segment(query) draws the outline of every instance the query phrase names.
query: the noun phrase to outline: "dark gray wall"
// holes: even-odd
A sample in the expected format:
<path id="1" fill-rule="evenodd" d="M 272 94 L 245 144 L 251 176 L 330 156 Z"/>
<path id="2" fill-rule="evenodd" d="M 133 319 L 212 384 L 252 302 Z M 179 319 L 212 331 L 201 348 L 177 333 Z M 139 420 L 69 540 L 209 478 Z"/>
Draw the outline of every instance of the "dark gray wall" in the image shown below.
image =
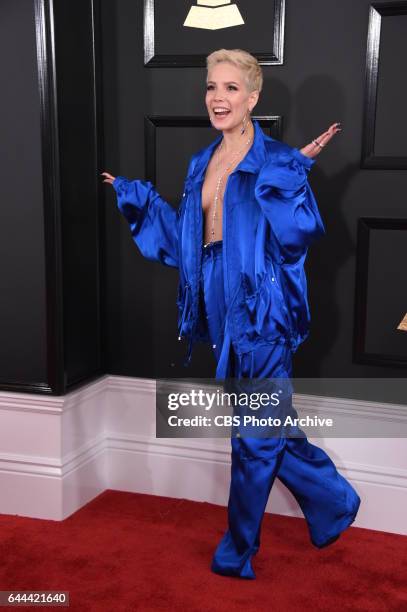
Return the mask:
<path id="1" fill-rule="evenodd" d="M 36 46 L 34 7 L 50 19 L 52 4 L 47 0 L 4 0 L 0 5 L 0 35 L 3 91 L 0 99 L 1 217 L 0 385 L 4 388 L 60 393 L 104 372 L 143 377 L 183 376 L 212 377 L 215 365 L 208 345 L 196 345 L 191 368 L 182 368 L 186 345 L 177 341 L 176 310 L 177 271 L 143 259 L 132 241 L 127 223 L 117 210 L 113 188 L 100 182 L 103 169 L 132 178 L 146 178 L 144 116 L 205 117 L 205 68 L 144 67 L 143 2 L 102 0 L 99 31 L 99 0 L 60 0 L 55 11 L 55 58 L 52 54 L 50 22 L 45 30 L 47 38 L 44 48 Z M 315 0 L 307 3 L 287 0 L 286 7 L 284 66 L 264 66 L 265 84 L 256 114 L 282 117 L 282 140 L 299 148 L 335 121 L 341 121 L 343 130 L 316 162 L 309 177 L 327 229 L 327 235 L 311 249 L 307 262 L 312 323 L 310 338 L 299 348 L 294 360 L 296 377 L 405 377 L 406 369 L 354 363 L 353 356 L 357 223 L 359 217 L 407 218 L 404 198 L 407 170 L 361 168 L 364 121 L 365 71 L 369 8 L 368 0 Z M 382 76 L 378 90 L 377 125 L 377 155 L 405 156 L 406 129 L 400 102 L 393 104 L 394 92 L 406 100 L 406 72 L 401 70 L 406 15 L 387 19 L 383 32 Z M 177 207 L 189 155 L 218 135 L 205 127 L 161 127 L 157 130 L 156 185 L 162 196 Z M 403 283 L 404 261 L 387 266 L 389 283 Z M 37 49 L 45 53 L 40 63 L 42 76 L 37 73 Z M 380 321 L 377 311 L 370 320 Z"/>
<path id="2" fill-rule="evenodd" d="M 2 83 L 0 101 L 0 157 L 1 163 L 0 204 L 0 380 L 18 384 L 22 380 L 28 384 L 47 380 L 45 332 L 46 325 L 45 298 L 45 266 L 44 234 L 40 110 L 33 1 L 28 0 L 3 0 L 0 4 L 0 67 Z"/>
<path id="3" fill-rule="evenodd" d="M 1 261 L 0 340 L 0 385 L 1 389 L 60 394 L 104 373 L 103 350 L 103 244 L 104 235 L 101 187 L 98 174 L 101 166 L 103 127 L 97 123 L 102 114 L 98 104 L 103 98 L 97 91 L 101 81 L 98 61 L 99 23 L 98 0 L 8 0 L 0 3 L 0 30 L 2 89 L 0 100 L 1 221 L 0 226 Z"/>
<path id="4" fill-rule="evenodd" d="M 341 121 L 343 129 L 313 167 L 310 178 L 328 234 L 310 250 L 307 262 L 312 323 L 310 338 L 300 347 L 294 359 L 295 373 L 297 377 L 405 377 L 406 369 L 357 364 L 352 361 L 357 218 L 363 216 L 406 217 L 406 206 L 403 195 L 407 186 L 406 170 L 368 170 L 360 168 L 364 110 L 366 48 L 369 2 L 365 0 L 288 0 L 286 4 L 285 42 L 285 61 L 283 66 L 263 66 L 265 80 L 264 89 L 256 111 L 260 115 L 282 115 L 284 122 L 283 141 L 300 148 L 336 121 Z M 196 347 L 191 367 L 186 371 L 179 365 L 182 354 L 177 341 L 175 299 L 176 271 L 144 260 L 133 243 L 126 223 L 117 210 L 113 189 L 108 188 L 106 210 L 108 346 L 109 372 L 140 376 L 213 376 L 213 359 L 204 346 Z M 143 2 L 105 0 L 102 7 L 103 38 L 106 169 L 113 174 L 136 178 L 145 178 L 143 115 L 205 115 L 205 68 L 147 68 L 143 66 Z M 185 168 L 183 155 L 177 155 L 178 141 L 173 141 L 174 155 L 158 166 L 157 185 L 162 196 L 176 205 L 172 194 L 182 187 L 181 176 Z M 383 96 L 382 116 L 391 117 L 391 101 Z M 399 270 L 388 270 L 399 283 Z M 191 153 L 201 145 L 191 139 Z M 176 177 L 171 183 L 166 179 L 168 171 Z"/>

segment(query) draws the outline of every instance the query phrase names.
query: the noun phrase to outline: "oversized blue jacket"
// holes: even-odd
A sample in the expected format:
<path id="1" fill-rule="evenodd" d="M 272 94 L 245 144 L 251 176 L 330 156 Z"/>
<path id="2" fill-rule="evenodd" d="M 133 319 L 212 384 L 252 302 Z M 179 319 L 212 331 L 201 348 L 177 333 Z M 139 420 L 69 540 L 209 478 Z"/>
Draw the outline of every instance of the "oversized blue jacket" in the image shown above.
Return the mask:
<path id="1" fill-rule="evenodd" d="M 239 355 L 252 351 L 258 344 L 288 343 L 293 353 L 308 335 L 310 319 L 304 264 L 308 248 L 313 241 L 326 232 L 315 199 L 306 177 L 315 160 L 303 155 L 298 149 L 265 135 L 258 122 L 254 120 L 254 139 L 251 149 L 228 177 L 223 200 L 223 246 L 224 288 L 227 307 L 225 322 L 235 352 Z M 177 210 L 161 197 L 150 182 L 118 176 L 112 183 L 117 194 L 118 208 L 128 221 L 133 239 L 144 257 L 179 269 L 178 304 L 178 335 L 189 339 L 186 366 L 191 360 L 192 348 L 195 342 L 210 342 L 204 318 L 199 307 L 199 297 L 204 223 L 201 194 L 207 165 L 222 135 L 193 155 L 189 165 L 182 198 Z M 216 378 L 225 378 L 228 364 L 222 357 L 218 363 Z"/>

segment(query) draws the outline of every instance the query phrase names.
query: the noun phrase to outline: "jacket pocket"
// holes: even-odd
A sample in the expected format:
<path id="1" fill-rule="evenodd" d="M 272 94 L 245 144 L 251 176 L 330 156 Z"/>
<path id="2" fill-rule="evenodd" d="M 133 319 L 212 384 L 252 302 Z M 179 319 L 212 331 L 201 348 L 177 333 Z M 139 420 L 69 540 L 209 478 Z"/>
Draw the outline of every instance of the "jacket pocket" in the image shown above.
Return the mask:
<path id="1" fill-rule="evenodd" d="M 286 336 L 289 331 L 289 322 L 286 304 L 280 287 L 272 269 L 264 273 L 255 290 L 251 287 L 246 275 L 243 275 L 243 302 L 244 310 L 241 323 L 243 332 L 249 339 L 253 340 L 260 337 L 266 340 L 274 340 L 281 336 Z"/>

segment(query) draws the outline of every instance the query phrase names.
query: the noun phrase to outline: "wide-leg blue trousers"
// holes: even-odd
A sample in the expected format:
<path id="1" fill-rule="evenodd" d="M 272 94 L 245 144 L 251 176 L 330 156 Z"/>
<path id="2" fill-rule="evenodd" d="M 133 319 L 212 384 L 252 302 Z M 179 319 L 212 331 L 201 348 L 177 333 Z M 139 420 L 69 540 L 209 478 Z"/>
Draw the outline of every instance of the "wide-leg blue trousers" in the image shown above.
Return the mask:
<path id="1" fill-rule="evenodd" d="M 270 492 L 276 476 L 288 488 L 298 502 L 306 520 L 311 541 L 316 546 L 321 548 L 333 542 L 355 519 L 361 500 L 354 488 L 337 470 L 334 464 L 325 451 L 309 442 L 302 431 L 302 437 L 275 437 L 267 438 L 231 437 L 231 479 L 228 506 L 228 527 L 215 552 L 210 569 L 216 573 L 250 579 L 255 578 L 251 559 L 259 550 L 261 525 Z M 217 362 L 223 357 L 225 337 L 224 323 L 226 308 L 224 293 L 222 256 L 222 241 L 217 241 L 203 247 L 203 257 L 201 281 L 201 298 L 207 321 L 209 334 Z M 291 348 L 283 344 L 259 346 L 248 355 L 232 356 L 230 376 L 257 378 L 292 378 Z"/>

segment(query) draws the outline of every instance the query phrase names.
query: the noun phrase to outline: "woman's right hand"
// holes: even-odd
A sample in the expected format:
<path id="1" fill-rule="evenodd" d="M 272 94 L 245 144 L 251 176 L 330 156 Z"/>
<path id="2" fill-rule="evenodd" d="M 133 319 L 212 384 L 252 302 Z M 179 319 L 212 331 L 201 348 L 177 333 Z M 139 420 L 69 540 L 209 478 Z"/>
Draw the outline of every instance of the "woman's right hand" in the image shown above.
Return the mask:
<path id="1" fill-rule="evenodd" d="M 112 175 L 107 172 L 105 172 L 101 173 L 102 177 L 104 175 L 106 176 L 105 180 L 102 181 L 105 183 L 107 183 L 112 184 L 115 179 Z"/>

